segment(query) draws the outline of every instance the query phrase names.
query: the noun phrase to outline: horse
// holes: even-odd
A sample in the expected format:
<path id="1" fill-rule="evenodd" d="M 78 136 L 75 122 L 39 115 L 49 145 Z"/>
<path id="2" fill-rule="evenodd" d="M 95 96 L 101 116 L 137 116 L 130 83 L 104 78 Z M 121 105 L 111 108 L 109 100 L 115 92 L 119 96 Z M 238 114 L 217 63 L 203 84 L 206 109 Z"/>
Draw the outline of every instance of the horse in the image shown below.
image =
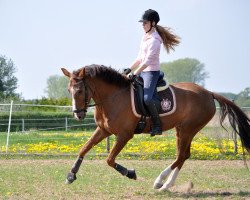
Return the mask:
<path id="1" fill-rule="evenodd" d="M 90 105 L 89 103 L 91 99 L 95 102 L 95 106 L 94 117 L 97 127 L 88 141 L 84 144 L 80 150 L 76 160 L 67 176 L 66 183 L 70 184 L 76 180 L 76 175 L 83 160 L 88 151 L 104 139 L 112 134 L 116 136 L 116 140 L 106 160 L 107 164 L 122 175 L 135 180 L 137 179 L 136 173 L 134 169 L 129 169 L 115 162 L 117 156 L 127 143 L 134 135 L 134 131 L 139 119 L 132 111 L 130 87 L 131 83 L 129 79 L 114 69 L 101 65 L 88 65 L 70 73 L 66 68 L 61 68 L 63 74 L 69 78 L 68 90 L 72 97 L 72 107 L 74 117 L 78 120 L 83 120 L 86 115 L 87 109 Z M 170 84 L 176 96 L 176 108 L 175 112 L 169 115 L 161 117 L 162 128 L 164 131 L 175 128 L 176 132 L 177 157 L 175 161 L 161 172 L 154 182 L 153 188 L 162 191 L 169 189 L 174 183 L 184 163 L 191 155 L 190 150 L 191 142 L 194 137 L 213 117 L 216 111 L 215 100 L 219 102 L 221 109 L 220 120 L 221 125 L 227 115 L 232 128 L 239 136 L 243 146 L 250 153 L 250 120 L 246 114 L 234 103 L 226 98 L 216 93 L 209 91 L 202 87 L 196 84 L 188 82 Z M 143 132 L 150 133 L 150 118 L 146 118 L 147 124 Z"/>

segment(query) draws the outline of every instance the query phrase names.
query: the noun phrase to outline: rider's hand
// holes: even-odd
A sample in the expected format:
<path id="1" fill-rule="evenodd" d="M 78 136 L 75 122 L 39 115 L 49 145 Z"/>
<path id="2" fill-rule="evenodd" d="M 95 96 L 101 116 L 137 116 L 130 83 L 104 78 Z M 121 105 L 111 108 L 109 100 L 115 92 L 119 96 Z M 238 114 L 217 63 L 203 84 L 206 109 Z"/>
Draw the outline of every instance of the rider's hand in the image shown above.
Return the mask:
<path id="1" fill-rule="evenodd" d="M 129 78 L 131 82 L 134 82 L 137 77 L 137 75 L 135 75 L 132 73 L 128 75 L 128 79 Z"/>
<path id="2" fill-rule="evenodd" d="M 131 71 L 131 69 L 129 68 L 127 68 L 123 70 L 122 74 L 124 75 L 128 75 Z"/>

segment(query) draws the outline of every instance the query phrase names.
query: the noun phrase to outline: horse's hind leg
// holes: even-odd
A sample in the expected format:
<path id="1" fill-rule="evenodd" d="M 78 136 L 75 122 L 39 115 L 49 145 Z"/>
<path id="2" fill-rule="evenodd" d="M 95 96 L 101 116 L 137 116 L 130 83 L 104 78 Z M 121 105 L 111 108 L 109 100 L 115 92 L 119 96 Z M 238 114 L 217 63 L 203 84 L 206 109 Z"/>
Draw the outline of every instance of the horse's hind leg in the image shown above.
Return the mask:
<path id="1" fill-rule="evenodd" d="M 172 186 L 173 186 L 176 179 L 179 173 L 179 172 L 185 161 L 187 159 L 190 157 L 190 151 L 191 143 L 193 138 L 198 132 L 200 130 L 204 127 L 207 122 L 207 119 L 200 121 L 194 120 L 190 120 L 182 123 L 182 126 L 176 128 L 177 134 L 176 133 L 177 141 L 177 158 L 175 162 L 173 163 L 167 168 L 162 172 L 166 171 L 166 172 L 162 174 L 161 172 L 160 176 L 156 179 L 154 186 L 154 188 L 160 189 L 160 191 L 162 191 L 166 190 Z M 163 181 L 168 176 L 169 174 L 169 176 L 166 182 L 160 187 Z"/>
<path id="2" fill-rule="evenodd" d="M 188 159 L 190 156 L 190 148 L 192 139 L 195 134 L 190 134 L 190 135 L 186 133 L 186 134 L 181 131 L 179 130 L 181 129 L 177 129 L 177 156 L 178 154 L 176 161 L 170 165 L 163 171 L 161 173 L 157 178 L 154 183 L 154 188 L 156 189 L 160 189 L 160 191 L 165 190 L 174 185 L 174 183 L 178 175 L 180 170 L 186 159 Z M 168 180 L 163 184 L 163 182 L 168 176 Z"/>
<path id="3" fill-rule="evenodd" d="M 187 159 L 190 157 L 190 145 L 188 145 L 188 146 L 185 151 L 186 152 L 180 153 L 179 154 L 176 161 L 170 166 L 172 170 L 173 169 L 170 174 L 167 180 L 160 189 L 160 191 L 162 191 L 166 190 L 174 185 L 176 179 L 179 173 L 179 172 L 185 161 Z"/>
<path id="4" fill-rule="evenodd" d="M 76 174 L 78 171 L 82 162 L 83 158 L 90 149 L 94 146 L 100 142 L 105 138 L 111 134 L 104 130 L 97 127 L 95 131 L 91 137 L 83 146 L 80 151 L 76 161 L 72 167 L 70 172 L 69 172 L 66 180 L 66 184 L 70 184 L 71 183 L 75 180 L 76 180 Z"/>

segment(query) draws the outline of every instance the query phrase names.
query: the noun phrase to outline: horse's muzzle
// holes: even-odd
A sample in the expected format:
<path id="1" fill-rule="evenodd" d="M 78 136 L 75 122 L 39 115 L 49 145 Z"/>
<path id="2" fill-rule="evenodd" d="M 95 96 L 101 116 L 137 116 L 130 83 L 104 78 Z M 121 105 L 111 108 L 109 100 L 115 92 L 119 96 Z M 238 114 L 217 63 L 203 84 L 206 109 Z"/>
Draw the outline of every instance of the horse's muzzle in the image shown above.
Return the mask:
<path id="1" fill-rule="evenodd" d="M 86 112 L 82 111 L 80 112 L 73 112 L 74 117 L 78 120 L 83 120 L 86 116 Z"/>

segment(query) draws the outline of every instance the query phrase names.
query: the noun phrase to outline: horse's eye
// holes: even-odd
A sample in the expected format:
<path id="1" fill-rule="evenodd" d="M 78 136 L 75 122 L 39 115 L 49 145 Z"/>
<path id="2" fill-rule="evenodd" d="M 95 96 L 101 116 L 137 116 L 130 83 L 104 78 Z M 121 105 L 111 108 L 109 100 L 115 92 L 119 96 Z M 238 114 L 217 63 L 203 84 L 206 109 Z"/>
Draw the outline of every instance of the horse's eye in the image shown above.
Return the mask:
<path id="1" fill-rule="evenodd" d="M 74 93 L 77 95 L 78 95 L 82 94 L 82 90 L 78 90 Z"/>

